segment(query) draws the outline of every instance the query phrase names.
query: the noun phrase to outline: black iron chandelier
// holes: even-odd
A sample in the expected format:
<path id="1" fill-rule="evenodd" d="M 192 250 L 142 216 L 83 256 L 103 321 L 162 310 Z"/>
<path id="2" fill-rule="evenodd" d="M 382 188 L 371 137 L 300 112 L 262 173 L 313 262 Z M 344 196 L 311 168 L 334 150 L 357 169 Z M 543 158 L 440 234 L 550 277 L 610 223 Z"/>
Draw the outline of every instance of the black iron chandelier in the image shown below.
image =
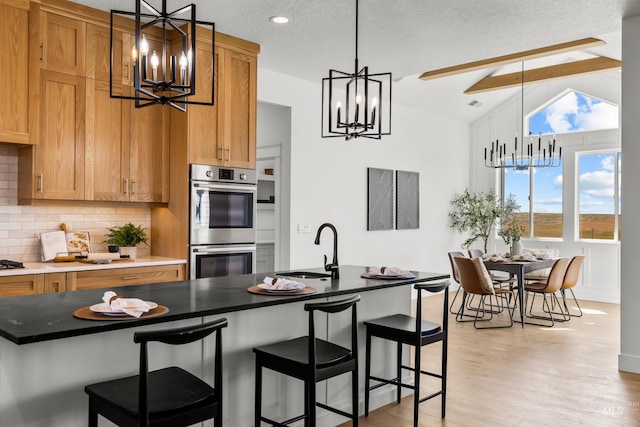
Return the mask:
<path id="1" fill-rule="evenodd" d="M 356 0 L 355 63 L 354 73 L 348 73 L 330 69 L 328 78 L 322 78 L 322 138 L 343 137 L 347 140 L 360 137 L 379 139 L 384 135 L 389 135 L 391 131 L 391 73 L 381 73 L 371 74 L 366 66 L 359 70 L 358 62 L 358 0 Z"/>
<path id="2" fill-rule="evenodd" d="M 525 143 L 524 132 L 524 63 L 523 61 L 521 75 L 521 120 L 520 135 L 522 135 L 522 139 L 519 144 L 517 131 L 515 137 L 513 151 L 508 152 L 506 143 L 500 143 L 497 139 L 491 142 L 490 148 L 485 147 L 484 152 L 484 162 L 486 167 L 496 169 L 503 169 L 526 170 L 530 168 L 559 167 L 561 163 L 562 153 L 562 147 L 558 146 L 558 153 L 556 156 L 556 139 L 555 135 L 544 144 L 542 143 L 542 139 L 539 135 L 536 145 L 534 138 L 530 137 L 529 143 Z"/>
<path id="3" fill-rule="evenodd" d="M 210 99 L 203 101 L 195 101 L 188 99 L 196 94 L 196 27 L 200 26 L 211 29 L 211 49 L 215 40 L 215 23 L 196 20 L 196 5 L 191 4 L 171 12 L 167 12 L 167 1 L 163 0 L 160 11 L 144 0 L 136 0 L 135 12 L 111 10 L 110 33 L 111 51 L 110 74 L 110 97 L 135 100 L 135 108 L 159 104 L 166 104 L 185 112 L 187 104 L 204 105 L 213 105 L 214 101 L 213 56 L 210 67 L 200 67 L 199 70 L 211 70 L 211 76 L 198 76 L 198 78 L 210 79 L 211 85 Z M 131 60 L 133 64 L 133 74 L 132 85 L 134 89 L 133 96 L 114 93 L 114 81 L 119 79 L 114 73 L 114 16 L 120 16 L 134 22 L 135 28 L 134 44 L 131 51 Z"/>

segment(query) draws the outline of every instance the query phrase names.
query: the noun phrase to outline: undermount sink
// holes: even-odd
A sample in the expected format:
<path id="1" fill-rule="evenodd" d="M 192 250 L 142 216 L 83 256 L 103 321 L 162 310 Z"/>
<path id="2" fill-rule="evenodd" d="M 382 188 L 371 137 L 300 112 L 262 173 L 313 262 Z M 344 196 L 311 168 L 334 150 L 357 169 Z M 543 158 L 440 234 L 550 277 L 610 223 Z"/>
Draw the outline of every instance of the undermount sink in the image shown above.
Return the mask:
<path id="1" fill-rule="evenodd" d="M 276 272 L 276 274 L 281 276 L 290 277 L 313 279 L 321 279 L 330 278 L 332 274 L 324 273 L 313 272 L 301 271 L 294 271 L 290 272 Z"/>

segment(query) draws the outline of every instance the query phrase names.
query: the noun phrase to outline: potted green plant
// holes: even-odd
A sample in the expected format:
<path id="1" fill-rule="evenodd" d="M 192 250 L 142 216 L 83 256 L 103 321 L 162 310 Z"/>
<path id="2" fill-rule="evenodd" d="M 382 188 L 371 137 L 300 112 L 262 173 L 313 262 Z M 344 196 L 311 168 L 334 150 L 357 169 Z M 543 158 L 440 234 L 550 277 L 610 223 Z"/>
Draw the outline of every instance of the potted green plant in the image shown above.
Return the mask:
<path id="1" fill-rule="evenodd" d="M 148 245 L 148 237 L 142 225 L 137 226 L 130 222 L 122 225 L 106 229 L 109 231 L 105 236 L 104 242 L 113 245 L 119 246 L 120 250 L 120 255 L 129 255 L 130 259 L 135 259 L 137 254 L 137 246 L 142 243 Z"/>
<path id="2" fill-rule="evenodd" d="M 472 193 L 467 189 L 461 195 L 457 194 L 451 203 L 454 207 L 453 211 L 449 213 L 450 227 L 462 232 L 469 232 L 470 236 L 465 240 L 462 246 L 467 248 L 478 239 L 483 239 L 484 253 L 488 253 L 488 240 L 497 219 L 501 218 L 502 228 L 498 233 L 509 244 L 513 241 L 519 241 L 523 231 L 522 227 L 518 225 L 516 214 L 520 208 L 515 200 L 515 196 L 511 193 L 503 202 L 493 189 L 486 192 Z"/>

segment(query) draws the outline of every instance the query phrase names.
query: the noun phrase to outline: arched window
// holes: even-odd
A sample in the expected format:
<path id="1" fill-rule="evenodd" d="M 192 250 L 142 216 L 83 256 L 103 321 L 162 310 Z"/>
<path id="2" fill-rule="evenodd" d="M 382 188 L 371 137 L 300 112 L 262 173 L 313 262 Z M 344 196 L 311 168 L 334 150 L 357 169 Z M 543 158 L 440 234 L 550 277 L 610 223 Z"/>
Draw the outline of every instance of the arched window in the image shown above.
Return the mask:
<path id="1" fill-rule="evenodd" d="M 619 128 L 619 110 L 617 106 L 571 89 L 568 89 L 529 115 L 528 123 L 529 135 L 535 135 L 554 134 L 611 129 Z"/>

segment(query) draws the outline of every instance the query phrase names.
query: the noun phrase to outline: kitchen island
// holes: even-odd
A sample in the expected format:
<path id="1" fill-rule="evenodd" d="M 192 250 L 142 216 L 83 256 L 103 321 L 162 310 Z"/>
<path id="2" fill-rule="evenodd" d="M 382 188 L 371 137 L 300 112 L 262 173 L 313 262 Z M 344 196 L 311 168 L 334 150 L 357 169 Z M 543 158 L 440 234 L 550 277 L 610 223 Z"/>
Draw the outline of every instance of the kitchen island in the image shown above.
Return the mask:
<path id="1" fill-rule="evenodd" d="M 0 420 L 10 426 L 86 426 L 87 399 L 83 391 L 84 384 L 137 373 L 139 347 L 132 341 L 133 331 L 183 326 L 221 317 L 229 318 L 229 327 L 223 331 L 224 353 L 224 426 L 251 426 L 253 413 L 254 371 L 252 347 L 307 334 L 307 314 L 303 309 L 304 302 L 313 299 L 332 298 L 358 293 L 363 297 L 357 308 L 360 321 L 392 313 L 410 311 L 411 283 L 448 278 L 448 274 L 415 272 L 415 278 L 387 280 L 361 278 L 367 267 L 340 266 L 341 279 L 299 279 L 304 283 L 317 289 L 317 293 L 292 296 L 255 295 L 246 291 L 249 287 L 261 282 L 265 275 L 244 275 L 122 287 L 117 289 L 120 295 L 152 301 L 169 308 L 169 312 L 159 317 L 125 320 L 83 320 L 72 317 L 74 310 L 100 302 L 104 290 L 90 290 L 0 299 L 0 352 Z M 302 384 L 274 374 L 265 376 L 263 411 L 277 418 L 299 413 L 302 407 Z M 186 350 L 183 346 L 151 348 L 151 368 L 175 362 L 209 379 L 213 343 L 206 340 Z M 350 408 L 348 378 L 338 379 L 318 387 L 318 396 L 323 396 L 339 407 Z M 318 335 L 348 343 L 349 337 L 341 321 L 324 321 Z M 372 394 L 372 408 L 393 401 L 393 390 Z M 321 412 L 319 425 L 332 426 L 344 420 Z M 373 350 L 393 355 L 395 350 L 381 344 Z M 361 330 L 359 341 L 364 349 L 364 335 Z M 384 373 L 388 366 L 373 366 Z M 101 419 L 100 426 L 111 425 L 105 420 Z M 362 368 L 360 388 L 364 385 Z M 359 357 L 364 361 L 364 350 Z"/>

